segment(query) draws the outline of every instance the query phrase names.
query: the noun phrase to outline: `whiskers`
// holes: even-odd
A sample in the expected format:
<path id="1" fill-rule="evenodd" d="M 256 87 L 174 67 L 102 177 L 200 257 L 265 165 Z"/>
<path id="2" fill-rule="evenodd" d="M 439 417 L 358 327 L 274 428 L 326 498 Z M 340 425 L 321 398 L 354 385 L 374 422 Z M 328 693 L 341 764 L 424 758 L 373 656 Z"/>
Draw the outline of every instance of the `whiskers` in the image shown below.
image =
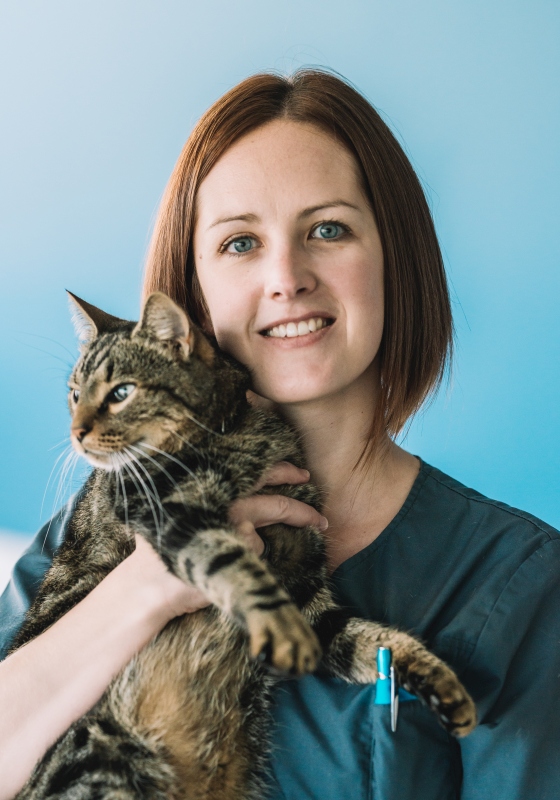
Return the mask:
<path id="1" fill-rule="evenodd" d="M 142 448 L 146 448 L 159 454 L 181 467 L 197 484 L 202 489 L 202 485 L 199 478 L 193 470 L 189 468 L 186 464 L 174 456 L 156 447 L 145 442 L 139 442 L 138 447 L 130 446 L 130 447 L 143 455 L 162 471 L 163 471 L 178 489 L 178 485 L 169 473 L 154 459 L 149 456 Z M 180 437 L 183 441 L 187 442 Z"/>
<path id="2" fill-rule="evenodd" d="M 191 413 L 186 413 L 185 411 L 185 415 L 190 421 L 194 422 L 198 426 L 205 431 L 210 434 L 221 438 L 224 434 L 224 432 L 220 433 L 209 428 L 201 422 Z"/>
<path id="3" fill-rule="evenodd" d="M 192 468 L 177 457 L 147 442 L 123 446 L 120 450 L 104 453 L 104 465 L 96 469 L 104 471 L 109 481 L 114 481 L 114 508 L 120 507 L 124 518 L 124 524 L 128 535 L 132 536 L 131 523 L 133 516 L 131 511 L 133 500 L 137 498 L 144 503 L 153 521 L 153 529 L 156 535 L 157 549 L 161 552 L 164 529 L 167 524 L 174 526 L 175 522 L 165 507 L 160 496 L 161 486 L 156 485 L 158 472 L 165 477 L 167 486 L 175 491 L 180 502 L 187 503 L 181 477 L 177 469 L 170 465 L 176 465 L 199 490 L 201 502 L 204 502 L 204 483 Z M 60 501 L 81 457 L 71 446 L 68 438 L 56 446 L 66 443 L 65 449 L 59 454 L 51 471 L 43 499 L 43 505 L 54 475 L 58 472 L 58 481 L 54 504 L 57 509 Z M 179 434 L 174 434 L 188 447 L 201 456 L 197 448 Z M 54 517 L 48 525 L 43 546 L 49 533 Z"/>
<path id="4" fill-rule="evenodd" d="M 203 484 L 199 477 L 188 465 L 173 455 L 157 447 L 146 442 L 140 442 L 136 445 L 130 445 L 122 449 L 128 460 L 122 462 L 123 469 L 127 470 L 138 491 L 142 490 L 151 508 L 158 539 L 158 548 L 161 548 L 161 532 L 163 525 L 163 520 L 165 516 L 170 524 L 175 524 L 163 506 L 152 475 L 142 462 L 143 458 L 165 476 L 169 482 L 175 489 L 182 502 L 187 502 L 180 485 L 171 473 L 157 458 L 152 456 L 150 452 L 158 455 L 177 465 L 196 483 L 199 488 L 202 502 L 204 502 Z M 156 507 L 159 512 L 159 519 L 156 513 Z"/>
<path id="5" fill-rule="evenodd" d="M 149 456 L 145 451 L 133 445 L 123 448 L 126 459 L 122 456 L 122 466 L 136 487 L 138 493 L 146 498 L 151 510 L 157 537 L 158 551 L 161 552 L 161 541 L 164 518 L 173 526 L 174 521 L 165 510 L 153 479 L 146 467 L 134 452 L 135 451 L 151 462 L 168 477 L 175 486 L 179 488 L 170 474 L 154 459 Z"/>
<path id="6" fill-rule="evenodd" d="M 51 517 L 46 530 L 42 545 L 41 552 L 43 552 L 51 527 L 56 515 L 56 512 L 62 499 L 67 492 L 68 483 L 71 487 L 75 470 L 80 458 L 71 445 L 68 436 L 51 449 L 58 447 L 67 442 L 69 442 L 56 459 L 49 475 L 41 503 L 40 515 L 41 519 L 43 515 L 44 506 L 48 491 L 54 476 L 58 470 L 57 484 L 52 507 Z"/>
<path id="7" fill-rule="evenodd" d="M 128 501 L 125 482 L 123 476 L 122 471 L 126 465 L 126 458 L 121 454 L 116 452 L 111 455 L 111 463 L 114 467 L 115 481 L 115 508 L 118 501 L 119 486 L 120 487 L 122 494 L 125 523 L 125 528 L 128 535 L 131 535 L 128 516 Z"/>
<path id="8" fill-rule="evenodd" d="M 192 444 L 189 440 L 185 438 L 175 431 L 171 431 L 172 435 L 176 437 L 184 444 L 192 450 L 193 452 L 202 457 L 202 452 Z"/>

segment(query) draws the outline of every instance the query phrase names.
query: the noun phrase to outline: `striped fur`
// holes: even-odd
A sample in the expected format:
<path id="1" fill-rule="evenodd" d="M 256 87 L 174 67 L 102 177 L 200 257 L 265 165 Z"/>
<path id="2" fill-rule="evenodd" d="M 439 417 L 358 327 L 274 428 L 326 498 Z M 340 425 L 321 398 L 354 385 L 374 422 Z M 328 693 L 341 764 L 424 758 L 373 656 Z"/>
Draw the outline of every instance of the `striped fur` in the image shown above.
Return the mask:
<path id="1" fill-rule="evenodd" d="M 351 618 L 334 603 L 328 588 L 324 540 L 312 527 L 297 531 L 279 523 L 263 530 L 268 552 L 264 561 L 247 547 L 227 520 L 232 501 L 251 494 L 265 472 L 281 459 L 303 465 L 297 434 L 280 417 L 252 408 L 245 399 L 250 377 L 240 365 L 214 348 L 168 298 L 157 294 L 150 297 L 138 325 L 113 318 L 78 300 L 89 338 L 71 379 L 71 386 L 80 392 L 77 404 L 72 403 L 73 425 L 88 431 L 82 442 L 96 468 L 89 478 L 70 523 L 67 538 L 56 557 L 15 644 L 15 649 L 44 630 L 89 593 L 133 549 L 132 531 L 143 533 L 175 575 L 203 590 L 213 605 L 208 609 L 173 620 L 114 680 L 99 703 L 68 730 L 41 760 L 17 800 L 256 800 L 262 798 L 269 729 L 269 694 L 277 675 L 301 675 L 314 670 L 319 661 L 331 674 L 353 683 L 375 682 L 377 647 L 391 647 L 400 682 L 431 706 L 448 732 L 463 736 L 476 724 L 472 701 L 451 670 L 411 636 L 380 624 Z M 311 484 L 273 488 L 319 508 L 321 495 Z M 134 392 L 122 403 L 112 403 L 114 387 L 135 384 Z"/>

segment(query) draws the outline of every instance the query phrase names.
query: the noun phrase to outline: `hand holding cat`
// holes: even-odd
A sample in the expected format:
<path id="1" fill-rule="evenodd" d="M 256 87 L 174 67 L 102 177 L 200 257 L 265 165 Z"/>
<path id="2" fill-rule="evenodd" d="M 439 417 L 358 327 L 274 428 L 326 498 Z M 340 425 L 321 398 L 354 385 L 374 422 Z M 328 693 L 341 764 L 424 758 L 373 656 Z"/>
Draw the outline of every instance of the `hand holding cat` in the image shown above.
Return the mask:
<path id="1" fill-rule="evenodd" d="M 260 555 L 263 550 L 263 544 L 255 529 L 280 522 L 296 527 L 313 526 L 325 531 L 329 523 L 320 513 L 310 506 L 302 502 L 286 496 L 279 495 L 255 495 L 235 501 L 230 510 L 230 519 L 241 533 L 247 536 L 249 542 Z M 288 484 L 300 484 L 309 482 L 310 475 L 307 470 L 301 469 L 286 461 L 277 463 L 263 478 L 255 488 L 257 492 L 265 486 Z"/>
<path id="2" fill-rule="evenodd" d="M 328 524 L 325 518 L 309 505 L 283 495 L 253 495 L 234 502 L 230 510 L 230 519 L 250 547 L 260 556 L 264 550 L 264 545 L 256 529 L 263 526 L 281 522 L 296 527 L 311 525 L 324 530 Z M 154 550 L 142 536 L 136 535 L 136 551 L 128 558 L 134 562 L 147 587 L 152 587 L 161 594 L 162 609 L 166 610 L 169 619 L 188 613 L 192 613 L 209 605 L 209 601 L 203 593 L 194 587 L 188 585 L 170 573 Z M 306 483 L 309 479 L 309 472 L 286 462 L 278 462 L 255 488 L 256 492 L 265 486 Z"/>

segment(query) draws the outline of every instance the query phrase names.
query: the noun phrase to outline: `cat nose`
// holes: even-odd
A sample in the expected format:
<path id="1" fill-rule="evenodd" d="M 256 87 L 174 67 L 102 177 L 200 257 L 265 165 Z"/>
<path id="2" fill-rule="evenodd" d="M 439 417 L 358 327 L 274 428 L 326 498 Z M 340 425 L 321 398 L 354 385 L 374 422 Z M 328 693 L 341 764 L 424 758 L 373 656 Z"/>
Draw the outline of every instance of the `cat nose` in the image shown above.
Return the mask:
<path id="1" fill-rule="evenodd" d="M 76 427 L 71 429 L 71 432 L 80 443 L 81 443 L 83 439 L 91 429 L 91 428 L 84 426 L 82 427 Z"/>

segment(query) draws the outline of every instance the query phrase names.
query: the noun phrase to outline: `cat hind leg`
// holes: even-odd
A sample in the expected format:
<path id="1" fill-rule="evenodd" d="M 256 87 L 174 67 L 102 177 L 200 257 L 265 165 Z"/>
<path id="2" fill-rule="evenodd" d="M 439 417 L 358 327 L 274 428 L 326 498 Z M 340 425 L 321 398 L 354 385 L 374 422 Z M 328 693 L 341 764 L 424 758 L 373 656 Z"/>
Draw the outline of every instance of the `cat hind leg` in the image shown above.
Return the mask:
<path id="1" fill-rule="evenodd" d="M 50 749 L 36 767 L 29 781 L 17 796 L 15 800 L 169 800 L 173 795 L 174 774 L 161 753 L 157 753 L 112 720 L 105 717 L 89 715 L 77 721 Z"/>

